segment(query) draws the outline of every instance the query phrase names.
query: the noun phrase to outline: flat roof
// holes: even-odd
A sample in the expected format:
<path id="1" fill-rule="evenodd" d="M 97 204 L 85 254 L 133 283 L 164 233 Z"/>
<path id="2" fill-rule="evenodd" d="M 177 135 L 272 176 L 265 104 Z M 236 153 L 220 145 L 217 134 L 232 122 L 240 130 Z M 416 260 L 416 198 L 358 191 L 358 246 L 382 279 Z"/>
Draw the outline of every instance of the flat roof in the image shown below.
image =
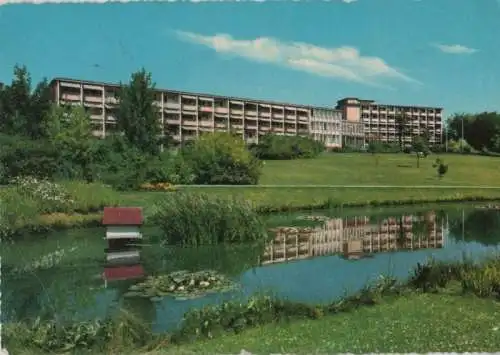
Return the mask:
<path id="1" fill-rule="evenodd" d="M 340 104 L 344 103 L 348 100 L 355 100 L 359 101 L 359 103 L 363 105 L 382 106 L 386 107 L 391 106 L 403 108 L 415 108 L 434 109 L 443 110 L 443 108 L 441 107 L 424 106 L 416 105 L 407 105 L 391 104 L 379 103 L 374 100 L 362 99 L 354 97 L 347 97 L 341 99 L 337 101 L 337 106 Z"/>
<path id="2" fill-rule="evenodd" d="M 310 105 L 304 105 L 300 104 L 256 99 L 239 97 L 227 96 L 213 94 L 193 92 L 183 91 L 178 90 L 166 89 L 155 88 L 155 90 L 161 92 L 178 94 L 182 95 L 201 96 L 210 97 L 216 99 L 225 99 L 239 101 L 244 101 L 258 104 L 257 103 L 273 105 L 287 106 L 308 109 L 325 109 L 337 111 L 334 107 L 326 107 Z M 53 85 L 56 81 L 63 82 L 76 83 L 81 84 L 85 84 L 108 87 L 119 88 L 120 84 L 115 83 L 101 82 L 96 81 L 75 79 L 60 77 L 55 77 L 50 81 L 50 85 Z"/>

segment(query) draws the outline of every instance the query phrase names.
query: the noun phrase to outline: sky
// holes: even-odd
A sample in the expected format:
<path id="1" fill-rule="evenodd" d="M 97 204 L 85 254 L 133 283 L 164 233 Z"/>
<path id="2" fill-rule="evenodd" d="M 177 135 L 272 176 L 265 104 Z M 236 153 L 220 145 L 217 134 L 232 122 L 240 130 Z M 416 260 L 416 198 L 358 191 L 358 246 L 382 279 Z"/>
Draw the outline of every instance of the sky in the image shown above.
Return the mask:
<path id="1" fill-rule="evenodd" d="M 447 115 L 457 112 L 500 111 L 500 0 L 335 0 L 327 1 L 191 2 L 107 2 L 99 0 L 91 2 L 36 0 L 40 4 L 20 3 L 16 0 L 0 0 L 0 82 L 10 83 L 15 63 L 26 65 L 35 83 L 43 78 L 65 77 L 106 82 L 127 82 L 132 72 L 144 68 L 151 73 L 156 87 L 322 106 L 334 106 L 337 100 L 344 97 L 359 97 L 384 103 L 443 107 Z"/>

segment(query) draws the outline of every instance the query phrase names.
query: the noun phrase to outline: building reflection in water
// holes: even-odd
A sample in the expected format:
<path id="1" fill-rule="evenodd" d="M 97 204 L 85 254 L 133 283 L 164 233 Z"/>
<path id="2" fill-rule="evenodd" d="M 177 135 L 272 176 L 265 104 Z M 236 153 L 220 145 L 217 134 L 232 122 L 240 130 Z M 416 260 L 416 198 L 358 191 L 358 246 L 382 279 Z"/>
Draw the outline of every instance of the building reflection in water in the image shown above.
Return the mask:
<path id="1" fill-rule="evenodd" d="M 337 218 L 327 219 L 322 226 L 313 228 L 287 227 L 281 227 L 270 230 L 277 236 L 266 247 L 264 254 L 261 260 L 261 265 L 325 255 L 339 254 L 348 259 L 357 259 L 373 255 L 374 253 L 401 250 L 410 250 L 436 248 L 442 248 L 444 244 L 444 220 L 439 220 L 434 212 L 428 212 L 421 216 L 411 215 L 405 215 L 397 217 L 388 217 L 376 222 L 365 216 L 359 217 Z"/>

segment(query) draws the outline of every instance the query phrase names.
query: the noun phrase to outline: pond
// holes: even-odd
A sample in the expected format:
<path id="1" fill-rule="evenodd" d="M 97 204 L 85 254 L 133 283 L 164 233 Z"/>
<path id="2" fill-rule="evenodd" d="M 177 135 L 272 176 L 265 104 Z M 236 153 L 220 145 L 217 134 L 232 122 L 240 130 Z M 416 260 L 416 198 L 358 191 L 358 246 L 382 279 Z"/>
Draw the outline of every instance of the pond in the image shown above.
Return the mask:
<path id="1" fill-rule="evenodd" d="M 243 300 L 256 293 L 265 293 L 292 300 L 316 304 L 330 301 L 358 290 L 381 275 L 390 275 L 402 279 L 406 278 L 418 262 L 425 262 L 430 257 L 441 260 L 461 259 L 465 255 L 475 258 L 481 258 L 500 251 L 500 211 L 480 209 L 470 205 L 431 205 L 414 207 L 358 209 L 279 214 L 266 217 L 273 241 L 261 248 L 244 246 L 187 248 L 173 247 L 162 247 L 158 242 L 159 229 L 151 227 L 142 228 L 144 239 L 139 260 L 123 264 L 119 281 L 103 280 L 106 242 L 103 228 L 81 229 L 58 232 L 2 247 L 2 322 L 38 317 L 81 320 L 105 316 L 120 306 L 137 313 L 158 332 L 171 330 L 180 324 L 183 314 L 191 309 L 232 299 Z M 177 298 L 170 295 L 154 299 L 143 297 L 125 297 L 131 285 L 143 281 L 133 276 L 158 275 L 180 270 L 198 271 L 207 269 L 214 270 L 233 280 L 238 287 L 226 292 L 210 293 L 193 299 Z"/>

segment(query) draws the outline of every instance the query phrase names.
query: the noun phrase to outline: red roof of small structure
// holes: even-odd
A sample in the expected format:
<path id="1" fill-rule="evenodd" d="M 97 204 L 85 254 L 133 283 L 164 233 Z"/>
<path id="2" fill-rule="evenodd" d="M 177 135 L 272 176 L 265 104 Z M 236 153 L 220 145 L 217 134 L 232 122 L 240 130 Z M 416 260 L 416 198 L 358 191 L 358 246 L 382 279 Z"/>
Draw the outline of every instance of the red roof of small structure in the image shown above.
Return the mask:
<path id="1" fill-rule="evenodd" d="M 103 215 L 103 225 L 142 225 L 143 223 L 142 208 L 136 207 L 105 207 Z"/>
<path id="2" fill-rule="evenodd" d="M 108 281 L 124 280 L 143 277 L 145 272 L 141 264 L 138 265 L 122 266 L 104 268 L 103 278 Z"/>

